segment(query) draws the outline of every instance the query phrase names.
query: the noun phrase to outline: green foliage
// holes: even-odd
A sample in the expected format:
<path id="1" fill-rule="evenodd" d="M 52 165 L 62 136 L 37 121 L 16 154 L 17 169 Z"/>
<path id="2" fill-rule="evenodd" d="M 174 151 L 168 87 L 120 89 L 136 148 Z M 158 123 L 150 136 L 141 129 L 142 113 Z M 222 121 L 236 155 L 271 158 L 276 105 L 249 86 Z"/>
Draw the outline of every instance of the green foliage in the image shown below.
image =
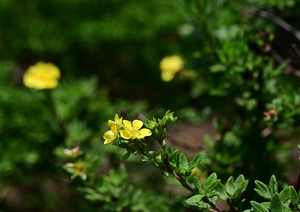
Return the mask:
<path id="1" fill-rule="evenodd" d="M 253 206 L 254 211 L 258 212 L 261 211 L 289 211 L 291 212 L 296 210 L 300 207 L 299 203 L 300 199 L 299 196 L 296 191 L 292 186 L 287 187 L 284 189 L 278 194 L 278 184 L 276 179 L 274 175 L 270 178 L 269 185 L 269 186 L 259 181 L 255 181 L 255 184 L 257 188 L 255 189 L 258 194 L 269 201 L 270 202 L 265 202 L 260 204 L 254 201 L 251 202 L 252 208 Z"/>

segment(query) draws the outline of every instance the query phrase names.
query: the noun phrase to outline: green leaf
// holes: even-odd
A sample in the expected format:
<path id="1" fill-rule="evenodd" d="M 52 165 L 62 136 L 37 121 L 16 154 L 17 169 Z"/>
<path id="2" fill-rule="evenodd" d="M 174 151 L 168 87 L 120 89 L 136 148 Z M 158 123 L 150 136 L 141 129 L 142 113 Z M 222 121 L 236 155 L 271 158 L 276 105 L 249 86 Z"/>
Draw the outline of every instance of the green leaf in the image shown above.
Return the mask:
<path id="1" fill-rule="evenodd" d="M 168 147 L 168 151 L 169 157 L 173 152 L 173 150 L 171 145 L 169 143 Z"/>
<path id="2" fill-rule="evenodd" d="M 176 148 L 174 152 L 172 152 L 172 155 L 171 153 L 168 160 L 169 162 L 176 159 L 179 152 L 178 148 L 177 150 Z"/>
<path id="3" fill-rule="evenodd" d="M 236 190 L 245 180 L 244 176 L 242 174 L 238 176 L 238 177 L 234 182 L 234 189 Z"/>
<path id="4" fill-rule="evenodd" d="M 226 70 L 226 66 L 223 66 L 225 65 L 218 63 L 220 64 L 215 64 L 211 66 L 210 65 L 209 71 L 210 69 L 210 72 L 214 73 L 218 72 L 222 72 Z"/>
<path id="5" fill-rule="evenodd" d="M 295 207 L 297 207 L 299 203 L 299 198 L 295 189 L 293 188 L 295 187 L 290 186 L 289 189 L 289 197 L 292 203 Z"/>
<path id="6" fill-rule="evenodd" d="M 217 176 L 216 173 L 211 174 L 204 182 L 203 185 L 203 190 L 207 193 L 211 192 L 212 191 L 220 184 L 220 180 L 217 180 Z"/>
<path id="7" fill-rule="evenodd" d="M 279 193 L 279 197 L 280 196 L 282 202 L 285 203 L 289 200 L 289 187 L 288 187 L 284 189 Z"/>
<path id="8" fill-rule="evenodd" d="M 278 193 L 277 193 L 273 195 L 270 203 L 270 210 L 273 212 L 282 212 L 283 210 L 283 206 L 282 202 Z"/>
<path id="9" fill-rule="evenodd" d="M 186 203 L 196 203 L 200 202 L 205 195 L 195 195 L 186 200 Z"/>
<path id="10" fill-rule="evenodd" d="M 161 176 L 165 177 L 169 177 L 169 173 L 165 171 L 163 171 L 162 173 L 161 171 Z"/>
<path id="11" fill-rule="evenodd" d="M 127 159 L 130 157 L 131 153 L 127 152 L 123 157 L 122 155 L 122 159 L 126 160 Z"/>
<path id="12" fill-rule="evenodd" d="M 152 166 L 156 168 L 159 168 L 159 166 L 151 160 L 148 158 L 144 156 L 144 159 L 142 161 L 147 163 Z"/>
<path id="13" fill-rule="evenodd" d="M 191 173 L 186 170 L 187 169 L 181 168 L 178 173 L 182 176 L 189 176 L 190 174 Z"/>
<path id="14" fill-rule="evenodd" d="M 250 202 L 252 207 L 254 208 L 255 212 L 269 212 L 269 210 L 265 207 L 262 205 L 254 201 L 252 201 Z"/>
<path id="15" fill-rule="evenodd" d="M 234 193 L 234 180 L 232 176 L 228 178 L 226 185 L 226 190 L 227 192 L 231 197 Z"/>
<path id="16" fill-rule="evenodd" d="M 130 142 L 131 141 L 127 140 L 119 139 L 120 140 L 117 139 L 114 144 L 116 146 L 118 146 L 122 148 L 127 148 L 127 147 Z"/>
<path id="17" fill-rule="evenodd" d="M 166 149 L 166 141 L 164 139 L 162 143 L 163 151 L 167 150 Z"/>
<path id="18" fill-rule="evenodd" d="M 149 151 L 149 155 L 153 160 L 156 156 L 156 152 L 154 151 Z"/>
<path id="19" fill-rule="evenodd" d="M 273 175 L 272 175 L 269 182 L 269 189 L 272 196 L 276 193 L 278 193 L 278 184 L 276 180 L 276 177 Z"/>
<path id="20" fill-rule="evenodd" d="M 193 179 L 194 184 L 197 190 L 200 191 L 202 188 L 201 184 L 197 177 L 194 176 Z"/>
<path id="21" fill-rule="evenodd" d="M 163 149 L 160 149 L 161 158 L 163 159 L 167 156 L 166 155 Z"/>
<path id="22" fill-rule="evenodd" d="M 213 182 L 209 185 L 205 188 L 207 189 L 204 189 L 204 185 L 203 188 L 206 193 L 212 192 L 211 191 L 215 190 L 220 183 L 220 180 L 219 179 Z"/>
<path id="23" fill-rule="evenodd" d="M 290 205 L 283 204 L 283 208 L 282 212 L 293 212 L 293 210 L 288 206 Z"/>
<path id="24" fill-rule="evenodd" d="M 246 189 L 248 184 L 248 180 L 245 180 L 245 181 L 241 183 L 237 189 L 235 191 L 231 198 L 232 199 L 234 199 L 240 196 Z"/>
<path id="25" fill-rule="evenodd" d="M 208 193 L 205 195 L 209 198 L 213 198 L 212 197 L 218 196 L 218 193 L 217 193 L 213 191 Z"/>
<path id="26" fill-rule="evenodd" d="M 142 151 L 145 155 L 146 151 L 146 144 L 144 143 L 142 143 L 141 147 L 142 145 Z"/>
<path id="27" fill-rule="evenodd" d="M 216 187 L 218 194 L 219 192 L 219 196 L 222 200 L 226 200 L 228 197 L 225 186 L 224 185 L 220 183 L 217 188 Z"/>
<path id="28" fill-rule="evenodd" d="M 261 205 L 267 208 L 270 208 L 270 202 L 264 202 L 260 203 Z"/>
<path id="29" fill-rule="evenodd" d="M 186 170 L 188 170 L 188 161 L 186 157 L 183 153 L 181 153 L 178 160 L 178 170 L 181 170 L 183 168 Z"/>
<path id="30" fill-rule="evenodd" d="M 165 128 L 163 131 L 163 134 L 161 138 L 162 139 L 164 140 L 167 136 L 167 132 Z"/>
<path id="31" fill-rule="evenodd" d="M 202 156 L 200 152 L 193 160 L 189 165 L 188 170 L 190 171 L 197 166 L 198 166 L 198 165 L 200 162 L 202 158 Z"/>
<path id="32" fill-rule="evenodd" d="M 254 190 L 261 196 L 267 199 L 271 199 L 272 197 L 268 188 L 267 185 L 266 185 L 260 181 L 256 180 L 255 183 L 255 184 L 257 188 L 257 189 Z"/>

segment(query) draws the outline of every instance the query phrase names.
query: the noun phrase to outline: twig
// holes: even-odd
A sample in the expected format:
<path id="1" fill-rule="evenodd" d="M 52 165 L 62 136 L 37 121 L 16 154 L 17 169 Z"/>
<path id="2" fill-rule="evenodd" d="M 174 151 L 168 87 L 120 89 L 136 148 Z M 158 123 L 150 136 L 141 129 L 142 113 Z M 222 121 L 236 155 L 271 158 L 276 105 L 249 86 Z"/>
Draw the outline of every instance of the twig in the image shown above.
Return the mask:
<path id="1" fill-rule="evenodd" d="M 289 64 L 287 64 L 286 68 L 283 73 L 286 74 L 292 74 L 298 77 L 300 77 L 300 70 L 294 69 L 293 66 L 292 66 Z M 279 63 L 285 62 L 284 61 L 284 59 L 274 50 L 272 50 L 271 53 L 272 57 Z"/>
<path id="2" fill-rule="evenodd" d="M 65 125 L 64 120 L 60 117 L 55 108 L 55 104 L 53 100 L 52 96 L 49 90 L 46 90 L 45 92 L 48 100 L 50 104 L 52 111 L 55 117 L 56 121 L 60 127 L 64 136 L 65 139 L 67 136 L 67 131 Z"/>
<path id="3" fill-rule="evenodd" d="M 282 19 L 276 16 L 269 12 L 264 10 L 260 10 L 255 13 L 262 17 L 266 18 L 272 21 L 276 24 L 280 26 L 284 29 L 292 34 L 299 40 L 300 40 L 300 31 L 299 31 Z"/>
<path id="4" fill-rule="evenodd" d="M 299 172 L 298 177 L 297 183 L 295 189 L 297 193 L 299 192 L 300 188 L 300 174 Z"/>
<path id="5" fill-rule="evenodd" d="M 227 212 L 238 212 L 238 208 L 233 206 L 232 201 L 231 199 L 227 198 L 227 203 L 229 204 L 230 208 L 231 209 Z"/>

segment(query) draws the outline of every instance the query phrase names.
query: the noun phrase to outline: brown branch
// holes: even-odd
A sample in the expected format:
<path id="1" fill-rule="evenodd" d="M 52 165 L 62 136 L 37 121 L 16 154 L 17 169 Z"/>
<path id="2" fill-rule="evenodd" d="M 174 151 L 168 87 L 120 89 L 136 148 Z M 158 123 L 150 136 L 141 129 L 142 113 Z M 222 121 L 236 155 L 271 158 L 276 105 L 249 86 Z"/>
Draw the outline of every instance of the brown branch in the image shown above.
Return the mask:
<path id="1" fill-rule="evenodd" d="M 231 201 L 228 197 L 227 200 L 228 205 L 229 203 L 230 209 L 228 212 L 238 212 L 238 208 L 233 206 L 232 201 L 232 199 Z"/>
<path id="2" fill-rule="evenodd" d="M 292 26 L 282 19 L 276 16 L 269 12 L 264 10 L 261 10 L 256 12 L 256 14 L 260 16 L 268 19 L 272 21 L 276 24 L 280 26 L 284 29 L 292 34 L 299 40 L 300 40 L 300 31 L 296 29 Z"/>
<path id="3" fill-rule="evenodd" d="M 287 64 L 286 68 L 283 72 L 283 74 L 292 74 L 298 77 L 300 77 L 300 70 L 294 69 L 292 65 L 288 64 Z M 271 53 L 272 57 L 279 63 L 283 63 L 284 61 L 284 59 L 274 50 L 272 50 Z"/>

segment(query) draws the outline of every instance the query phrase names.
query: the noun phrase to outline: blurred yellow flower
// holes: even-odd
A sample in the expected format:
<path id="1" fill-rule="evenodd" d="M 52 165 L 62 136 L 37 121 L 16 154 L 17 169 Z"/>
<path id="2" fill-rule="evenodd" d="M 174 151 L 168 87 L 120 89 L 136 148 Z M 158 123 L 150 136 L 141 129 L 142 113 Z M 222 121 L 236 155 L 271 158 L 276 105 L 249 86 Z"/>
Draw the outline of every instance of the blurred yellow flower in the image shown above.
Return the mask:
<path id="1" fill-rule="evenodd" d="M 162 71 L 161 76 L 162 80 L 166 82 L 170 81 L 174 78 L 175 74 L 183 68 L 183 61 L 181 57 L 176 55 L 172 56 L 171 56 L 163 58 L 161 62 L 160 63 L 160 70 Z"/>
<path id="2" fill-rule="evenodd" d="M 75 175 L 80 176 L 84 174 L 85 174 L 85 170 L 86 168 L 84 163 L 82 162 L 76 162 L 75 164 L 73 163 L 67 163 L 66 166 L 73 169 L 73 171 Z"/>
<path id="3" fill-rule="evenodd" d="M 121 136 L 126 139 L 133 139 L 131 140 L 138 139 L 142 139 L 147 136 L 149 136 L 153 133 L 148 129 L 146 129 L 144 128 L 140 130 L 140 129 L 143 125 L 143 122 L 139 120 L 134 120 L 131 125 L 131 123 L 130 121 L 124 120 L 123 122 L 124 126 L 124 130 L 121 131 Z"/>
<path id="4" fill-rule="evenodd" d="M 115 121 L 108 120 L 108 124 L 111 128 L 112 129 L 104 133 L 103 138 L 105 139 L 104 144 L 107 144 L 113 141 L 117 138 L 117 136 L 121 129 L 120 129 L 122 125 L 122 118 L 119 118 L 117 113 L 116 115 L 115 113 Z"/>
<path id="5" fill-rule="evenodd" d="M 27 87 L 37 89 L 39 90 L 44 89 L 52 89 L 56 87 L 57 87 L 59 78 L 60 78 L 60 71 L 58 67 L 51 63 L 37 62 L 34 66 L 30 66 L 24 74 L 23 79 L 24 85 Z"/>
<path id="6" fill-rule="evenodd" d="M 81 152 L 80 153 L 80 148 L 81 147 L 77 146 L 71 149 L 64 149 L 64 153 L 69 156 L 74 158 L 78 156 Z"/>

